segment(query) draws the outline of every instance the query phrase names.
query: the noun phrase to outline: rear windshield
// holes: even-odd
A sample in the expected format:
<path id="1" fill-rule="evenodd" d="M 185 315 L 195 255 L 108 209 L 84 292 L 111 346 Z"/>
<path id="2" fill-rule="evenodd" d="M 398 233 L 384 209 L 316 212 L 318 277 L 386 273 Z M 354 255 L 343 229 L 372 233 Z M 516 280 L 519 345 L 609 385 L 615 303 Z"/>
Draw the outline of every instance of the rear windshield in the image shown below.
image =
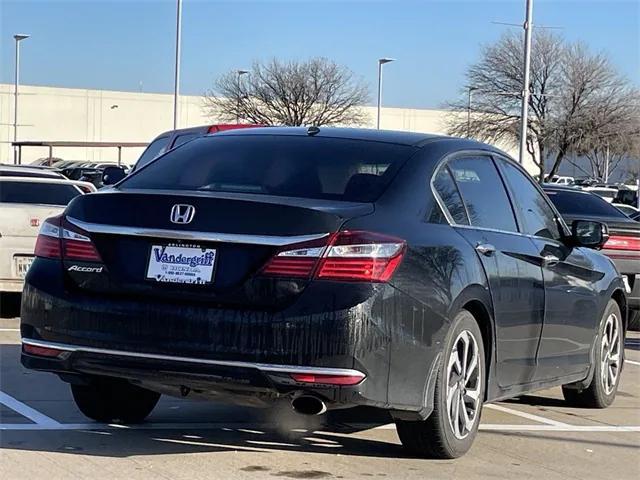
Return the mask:
<path id="1" fill-rule="evenodd" d="M 42 204 L 65 206 L 74 198 L 80 194 L 79 190 L 72 185 L 62 184 L 18 182 L 0 182 L 0 203 Z"/>
<path id="2" fill-rule="evenodd" d="M 582 215 L 601 216 L 627 218 L 623 213 L 595 194 L 580 192 L 546 190 L 545 191 L 560 213 L 564 215 Z"/>
<path id="3" fill-rule="evenodd" d="M 244 193 L 363 202 L 373 201 L 378 198 L 413 151 L 411 146 L 345 139 L 287 136 L 259 136 L 202 137 L 167 153 L 121 183 L 119 188 L 144 189 L 165 189 Z"/>

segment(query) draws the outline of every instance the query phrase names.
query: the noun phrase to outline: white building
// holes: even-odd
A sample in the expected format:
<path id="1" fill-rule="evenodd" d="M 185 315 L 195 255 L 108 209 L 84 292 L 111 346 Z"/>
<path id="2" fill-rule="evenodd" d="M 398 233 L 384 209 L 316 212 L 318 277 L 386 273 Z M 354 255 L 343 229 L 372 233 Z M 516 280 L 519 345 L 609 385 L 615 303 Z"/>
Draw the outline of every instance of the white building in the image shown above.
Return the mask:
<path id="1" fill-rule="evenodd" d="M 18 140 L 48 141 L 125 142 L 148 142 L 161 132 L 171 129 L 173 120 L 173 99 L 171 94 L 163 94 L 33 86 L 20 86 L 19 95 Z M 446 111 L 430 109 L 382 108 L 381 127 L 385 129 L 444 134 Z M 0 163 L 13 163 L 13 153 L 11 145 L 13 138 L 13 84 L 0 84 Z M 202 97 L 182 95 L 179 104 L 179 128 L 213 123 L 202 112 Z M 117 150 L 113 148 L 59 148 L 53 150 L 53 156 L 71 160 L 112 161 L 117 160 Z M 43 147 L 23 148 L 22 162 L 28 164 L 39 158 L 48 156 L 48 149 Z M 141 153 L 142 148 L 125 148 L 122 154 L 123 163 L 133 163 Z M 370 120 L 370 127 L 374 127 L 375 107 L 366 107 Z M 501 146 L 512 155 L 518 155 L 516 146 Z M 526 166 L 534 173 L 535 169 L 532 164 Z"/>

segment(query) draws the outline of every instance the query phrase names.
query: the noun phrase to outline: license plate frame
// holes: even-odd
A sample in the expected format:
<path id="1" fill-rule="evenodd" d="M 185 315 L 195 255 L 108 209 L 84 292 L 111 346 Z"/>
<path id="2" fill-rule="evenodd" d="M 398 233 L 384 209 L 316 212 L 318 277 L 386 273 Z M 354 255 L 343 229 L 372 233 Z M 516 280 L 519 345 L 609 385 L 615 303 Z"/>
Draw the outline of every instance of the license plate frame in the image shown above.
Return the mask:
<path id="1" fill-rule="evenodd" d="M 145 280 L 156 283 L 167 284 L 209 286 L 214 283 L 218 249 L 199 245 L 170 243 L 168 244 L 152 244 L 149 250 L 145 272 Z"/>

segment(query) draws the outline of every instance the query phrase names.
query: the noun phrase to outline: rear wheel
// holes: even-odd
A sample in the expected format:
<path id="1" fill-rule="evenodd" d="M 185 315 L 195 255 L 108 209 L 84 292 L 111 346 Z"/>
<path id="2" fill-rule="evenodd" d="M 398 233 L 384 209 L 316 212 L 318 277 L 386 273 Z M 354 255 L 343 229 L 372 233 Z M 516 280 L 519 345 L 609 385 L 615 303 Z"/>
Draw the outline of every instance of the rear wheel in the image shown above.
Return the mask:
<path id="1" fill-rule="evenodd" d="M 591 408 L 606 408 L 614 401 L 619 381 L 622 363 L 623 347 L 623 329 L 621 313 L 618 305 L 614 300 L 610 300 L 600 324 L 595 355 L 594 375 L 589 386 L 583 389 L 577 389 L 572 385 L 566 385 L 562 387 L 564 397 L 567 402 L 577 406 Z"/>
<path id="2" fill-rule="evenodd" d="M 457 458 L 467 452 L 471 446 L 477 433 L 484 394 L 485 357 L 481 332 L 475 319 L 468 311 L 464 310 L 456 316 L 445 344 L 444 353 L 435 387 L 434 410 L 426 421 L 396 421 L 398 435 L 404 447 L 414 454 L 431 458 Z"/>
<path id="3" fill-rule="evenodd" d="M 96 379 L 88 385 L 70 385 L 75 403 L 84 415 L 96 421 L 103 422 L 136 423 L 142 422 L 151 412 L 160 398 L 160 394 L 137 386 L 125 381 L 112 379 Z"/>

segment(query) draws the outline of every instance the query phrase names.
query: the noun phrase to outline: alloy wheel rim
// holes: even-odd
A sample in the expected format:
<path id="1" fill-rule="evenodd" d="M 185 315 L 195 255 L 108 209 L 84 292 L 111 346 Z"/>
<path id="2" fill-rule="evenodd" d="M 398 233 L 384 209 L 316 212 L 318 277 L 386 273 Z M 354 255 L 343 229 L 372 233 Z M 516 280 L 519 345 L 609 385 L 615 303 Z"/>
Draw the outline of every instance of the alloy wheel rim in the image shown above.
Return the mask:
<path id="1" fill-rule="evenodd" d="M 615 314 L 611 314 L 606 319 L 602 334 L 600 359 L 601 363 L 600 374 L 602 387 L 607 395 L 611 394 L 615 388 L 618 378 L 620 370 L 620 343 L 619 320 Z"/>
<path id="2" fill-rule="evenodd" d="M 478 344 L 473 334 L 469 330 L 464 330 L 457 337 L 450 352 L 447 367 L 447 380 L 446 403 L 447 414 L 450 426 L 456 438 L 463 439 L 471 433 L 476 422 L 480 406 L 481 374 L 481 363 L 479 357 Z"/>

